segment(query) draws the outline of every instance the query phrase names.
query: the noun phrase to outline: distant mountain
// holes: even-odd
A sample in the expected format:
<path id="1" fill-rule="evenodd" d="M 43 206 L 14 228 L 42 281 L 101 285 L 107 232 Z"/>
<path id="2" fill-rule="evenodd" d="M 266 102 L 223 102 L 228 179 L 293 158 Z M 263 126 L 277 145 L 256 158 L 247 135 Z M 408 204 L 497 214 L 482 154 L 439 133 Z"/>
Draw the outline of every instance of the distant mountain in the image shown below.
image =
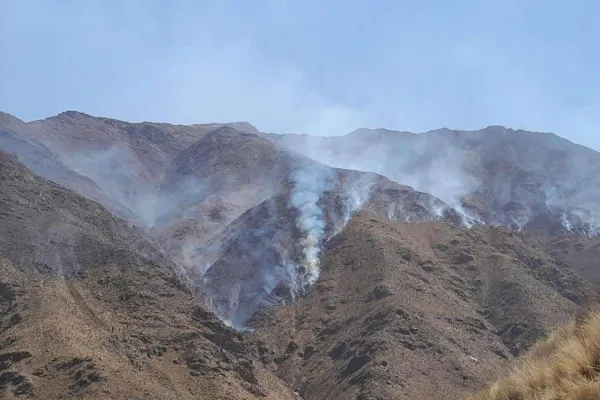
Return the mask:
<path id="1" fill-rule="evenodd" d="M 54 153 L 40 141 L 28 139 L 35 136 L 30 130 L 30 125 L 7 114 L 0 113 L 0 149 L 16 156 L 34 172 L 103 204 L 115 214 L 131 220 L 139 219 L 135 214 L 111 198 L 97 185 L 95 181 L 83 175 L 78 174 L 63 163 L 58 155 Z"/>
<path id="2" fill-rule="evenodd" d="M 600 206 L 597 202 L 600 184 L 600 153 L 572 143 L 551 133 L 539 133 L 508 129 L 500 126 L 492 126 L 478 131 L 460 131 L 443 129 L 417 134 L 379 129 L 375 130 L 361 129 L 344 136 L 330 137 L 317 137 L 305 135 L 269 135 L 269 138 L 309 157 L 333 166 L 374 172 L 433 195 L 462 210 L 465 214 L 488 224 L 498 224 L 518 229 L 530 228 L 552 233 L 563 232 L 597 234 L 600 227 Z"/>
<path id="3" fill-rule="evenodd" d="M 138 123 L 130 123 L 107 118 L 100 118 L 73 111 L 69 111 L 46 119 L 16 126 L 12 131 L 17 137 L 42 144 L 53 152 L 64 165 L 73 171 L 94 181 L 111 200 L 135 215 L 144 225 L 152 225 L 154 221 L 154 201 L 166 169 L 171 161 L 183 150 L 212 130 L 227 124 L 211 124 L 183 126 L 146 122 Z M 232 123 L 231 125 L 247 131 L 256 132 L 255 128 L 246 123 Z"/>

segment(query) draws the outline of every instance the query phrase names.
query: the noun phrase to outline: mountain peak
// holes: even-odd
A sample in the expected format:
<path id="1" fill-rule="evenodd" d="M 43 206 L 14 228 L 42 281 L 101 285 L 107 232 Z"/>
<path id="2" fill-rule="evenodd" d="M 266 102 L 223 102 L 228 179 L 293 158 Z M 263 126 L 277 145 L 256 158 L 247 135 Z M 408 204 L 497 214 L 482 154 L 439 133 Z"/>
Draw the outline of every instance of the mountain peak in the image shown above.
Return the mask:
<path id="1" fill-rule="evenodd" d="M 89 118 L 93 118 L 93 116 L 85 113 L 73 110 L 68 110 L 58 114 L 56 117 L 61 118 Z"/>
<path id="2" fill-rule="evenodd" d="M 416 134 L 406 131 L 390 130 L 392 129 L 380 128 L 371 129 L 369 128 L 361 127 L 349 133 L 347 136 L 370 136 L 375 135 L 383 137 L 402 136 L 411 136 Z"/>
<path id="3" fill-rule="evenodd" d="M 244 121 L 237 121 L 235 122 L 231 122 L 224 124 L 227 126 L 233 127 L 235 129 L 242 132 L 252 133 L 259 134 L 260 132 L 257 128 L 248 122 Z"/>
<path id="4" fill-rule="evenodd" d="M 0 111 L 0 124 L 23 124 L 24 122 L 18 118 L 8 113 L 7 113 Z"/>

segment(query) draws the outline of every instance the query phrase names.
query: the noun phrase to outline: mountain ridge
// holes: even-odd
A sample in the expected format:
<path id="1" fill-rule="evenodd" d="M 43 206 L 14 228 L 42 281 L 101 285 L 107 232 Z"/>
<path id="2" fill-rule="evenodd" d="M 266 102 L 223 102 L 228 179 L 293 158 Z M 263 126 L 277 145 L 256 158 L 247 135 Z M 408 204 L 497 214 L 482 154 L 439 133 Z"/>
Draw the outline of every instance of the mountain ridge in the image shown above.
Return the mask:
<path id="1" fill-rule="evenodd" d="M 3 276 L 0 287 L 23 293 L 16 308 L 0 308 L 0 335 L 18 335 L 18 344 L 0 347 L 0 355 L 29 351 L 32 356 L 9 364 L 6 384 L 0 379 L 0 392 L 17 397 L 46 390 L 56 397 L 120 398 L 139 395 L 148 387 L 147 398 L 186 398 L 191 393 L 226 399 L 276 398 L 345 399 L 459 398 L 480 389 L 536 340 L 580 310 L 587 300 L 598 269 L 594 187 L 597 152 L 584 152 L 550 136 L 526 134 L 496 126 L 473 132 L 440 130 L 436 133 L 416 134 L 380 129 L 374 134 L 363 129 L 342 137 L 285 136 L 246 131 L 247 125 L 211 124 L 186 126 L 155 123 L 130 123 L 71 111 L 27 124 L 0 114 L 0 149 L 11 151 L 46 179 L 35 176 L 16 160 L 0 153 L 3 192 L 0 196 L 0 265 Z M 58 347 L 32 341 L 31 331 L 40 328 L 31 316 L 65 322 L 66 331 L 53 326 L 48 332 L 62 339 Z M 42 274 L 47 288 L 35 297 L 36 274 Z M 57 304 L 55 310 L 38 306 L 44 297 Z M 82 393 L 70 387 L 83 375 Z M 49 278 L 65 270 L 65 281 Z M 64 173 L 52 173 L 45 165 L 54 165 Z M 52 357 L 44 357 L 43 346 L 50 346 Z M 100 337 L 100 347 L 84 337 Z M 25 321 L 11 326 L 11 318 Z"/>

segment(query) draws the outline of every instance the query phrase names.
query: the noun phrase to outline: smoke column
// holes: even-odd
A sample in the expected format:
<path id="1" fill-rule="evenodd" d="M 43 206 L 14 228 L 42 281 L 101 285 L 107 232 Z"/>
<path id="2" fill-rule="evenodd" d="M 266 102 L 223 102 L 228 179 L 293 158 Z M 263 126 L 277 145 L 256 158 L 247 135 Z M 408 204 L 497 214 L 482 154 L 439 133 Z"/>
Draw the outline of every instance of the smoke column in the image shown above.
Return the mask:
<path id="1" fill-rule="evenodd" d="M 302 283 L 305 287 L 316 282 L 320 271 L 320 251 L 325 232 L 325 223 L 323 211 L 318 203 L 321 197 L 330 184 L 332 177 L 332 172 L 330 168 L 320 165 L 316 165 L 295 170 L 291 177 L 294 184 L 290 200 L 290 206 L 298 210 L 298 215 L 296 222 L 297 227 L 303 234 L 300 245 L 303 258 L 300 270 Z"/>

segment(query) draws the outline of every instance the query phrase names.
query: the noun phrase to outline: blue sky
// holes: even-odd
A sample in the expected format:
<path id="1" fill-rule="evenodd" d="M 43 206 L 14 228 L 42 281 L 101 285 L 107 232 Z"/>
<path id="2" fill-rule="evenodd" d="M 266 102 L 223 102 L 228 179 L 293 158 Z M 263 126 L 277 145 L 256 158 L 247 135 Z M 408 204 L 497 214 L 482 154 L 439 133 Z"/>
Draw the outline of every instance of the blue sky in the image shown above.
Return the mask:
<path id="1" fill-rule="evenodd" d="M 600 149 L 600 23 L 600 3 L 595 1 L 502 1 L 284 0 L 195 1 L 121 0 L 0 0 L 0 109 L 26 120 L 39 119 L 69 109 L 134 121 L 148 120 L 181 123 L 245 120 L 268 132 L 303 132 L 328 135 L 343 134 L 360 126 L 422 131 L 438 128 L 475 129 L 491 125 L 555 132 L 576 142 Z"/>

